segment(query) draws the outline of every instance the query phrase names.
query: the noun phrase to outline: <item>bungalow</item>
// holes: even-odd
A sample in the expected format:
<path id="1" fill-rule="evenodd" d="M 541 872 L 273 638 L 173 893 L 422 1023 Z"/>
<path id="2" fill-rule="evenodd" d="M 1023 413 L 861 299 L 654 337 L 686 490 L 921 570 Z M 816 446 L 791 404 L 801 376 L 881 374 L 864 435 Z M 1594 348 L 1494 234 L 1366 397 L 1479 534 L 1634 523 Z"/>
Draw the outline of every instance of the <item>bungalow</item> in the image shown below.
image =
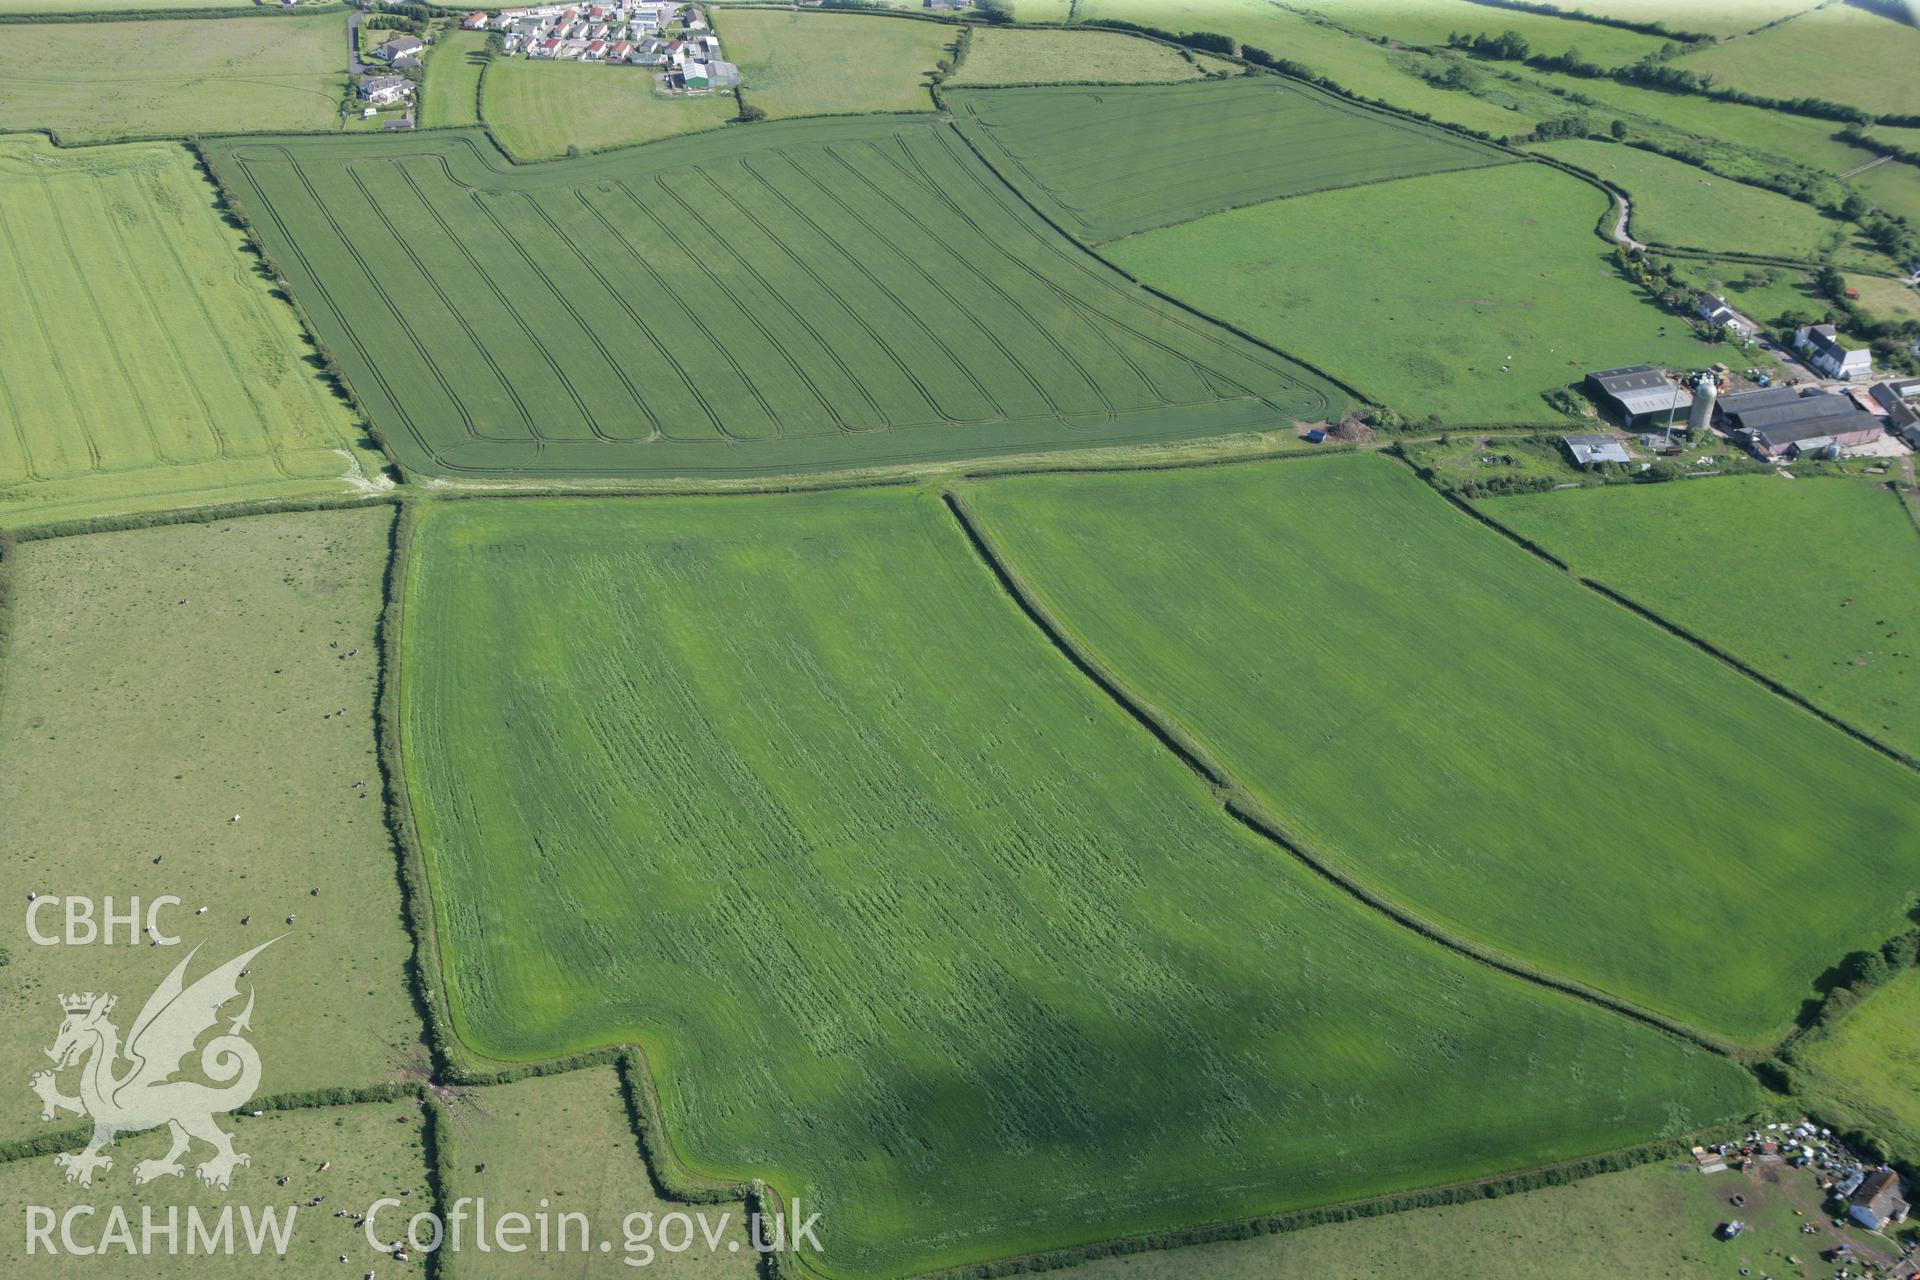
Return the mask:
<path id="1" fill-rule="evenodd" d="M 412 82 L 404 77 L 392 76 L 374 76 L 362 78 L 358 91 L 361 98 L 375 105 L 387 105 L 411 96 L 413 89 Z"/>
<path id="2" fill-rule="evenodd" d="M 1808 360 L 1813 367 L 1827 377 L 1842 380 L 1871 377 L 1871 352 L 1865 348 L 1847 348 L 1839 339 L 1834 324 L 1820 324 L 1800 327 L 1794 334 L 1794 345 Z"/>
<path id="3" fill-rule="evenodd" d="M 668 62 L 665 44 L 657 39 L 649 38 L 638 45 L 629 55 L 629 60 L 635 64 L 649 66 L 663 66 Z"/>
<path id="4" fill-rule="evenodd" d="M 400 57 L 415 55 L 424 47 L 423 41 L 413 36 L 400 36 L 389 40 L 377 47 L 373 52 L 374 56 L 390 62 Z"/>
<path id="5" fill-rule="evenodd" d="M 625 41 L 620 41 L 613 44 L 607 51 L 607 60 L 611 62 L 627 62 L 634 47 L 632 43 Z"/>
<path id="6" fill-rule="evenodd" d="M 1872 1230 L 1880 1230 L 1886 1225 L 1906 1221 L 1910 1207 L 1904 1196 L 1904 1184 L 1898 1173 L 1888 1167 L 1873 1171 L 1849 1196 L 1849 1217 Z"/>
<path id="7" fill-rule="evenodd" d="M 607 56 L 608 44 L 603 40 L 594 40 L 589 42 L 581 55 L 583 60 L 602 60 Z"/>
<path id="8" fill-rule="evenodd" d="M 489 15 L 481 11 L 475 11 L 467 16 L 461 23 L 462 28 L 466 30 L 485 30 L 489 24 Z"/>
<path id="9" fill-rule="evenodd" d="M 541 41 L 529 50 L 529 57 L 539 57 L 556 58 L 560 56 L 562 42 L 557 38 L 550 37 Z"/>

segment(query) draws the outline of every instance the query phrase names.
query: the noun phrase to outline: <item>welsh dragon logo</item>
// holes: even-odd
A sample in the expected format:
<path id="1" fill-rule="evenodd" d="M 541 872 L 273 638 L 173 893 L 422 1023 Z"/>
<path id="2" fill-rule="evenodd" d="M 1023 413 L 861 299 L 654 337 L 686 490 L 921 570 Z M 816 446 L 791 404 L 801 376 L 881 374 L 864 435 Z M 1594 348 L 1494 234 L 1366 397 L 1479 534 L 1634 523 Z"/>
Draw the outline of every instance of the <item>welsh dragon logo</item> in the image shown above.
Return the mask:
<path id="1" fill-rule="evenodd" d="M 218 1087 L 176 1078 L 201 1036 L 220 1021 L 220 1009 L 239 995 L 238 984 L 251 960 L 278 938 L 268 940 L 186 986 L 185 973 L 198 947 L 179 963 L 146 1001 L 122 1045 L 119 1030 L 108 1018 L 116 1003 L 115 995 L 87 993 L 60 997 L 65 1017 L 53 1045 L 45 1051 L 55 1068 L 34 1074 L 28 1085 L 42 1100 L 42 1120 L 64 1111 L 91 1118 L 95 1128 L 84 1150 L 54 1156 L 68 1181 L 89 1188 L 95 1171 L 112 1169 L 112 1158 L 101 1151 L 119 1135 L 168 1126 L 172 1145 L 161 1159 L 140 1161 L 133 1166 L 136 1184 L 185 1173 L 180 1161 L 195 1138 L 213 1148 L 213 1155 L 195 1168 L 202 1182 L 226 1191 L 236 1167 L 251 1163 L 248 1155 L 234 1151 L 232 1137 L 213 1118 L 242 1106 L 253 1096 L 262 1075 L 257 1049 L 241 1035 L 249 1029 L 254 997 L 249 989 L 245 1007 L 228 1021 L 227 1031 L 208 1040 L 198 1055 L 201 1072 Z M 60 1093 L 56 1075 L 76 1066 L 80 1069 L 77 1097 Z"/>

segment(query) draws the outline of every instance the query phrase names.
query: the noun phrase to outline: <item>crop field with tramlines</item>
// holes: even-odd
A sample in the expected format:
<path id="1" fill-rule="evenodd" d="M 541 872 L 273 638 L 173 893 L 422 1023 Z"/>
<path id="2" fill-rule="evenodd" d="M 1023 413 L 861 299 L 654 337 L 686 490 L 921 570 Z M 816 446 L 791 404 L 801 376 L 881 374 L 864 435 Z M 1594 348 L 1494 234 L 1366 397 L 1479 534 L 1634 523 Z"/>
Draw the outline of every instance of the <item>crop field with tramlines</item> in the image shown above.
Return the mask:
<path id="1" fill-rule="evenodd" d="M 1763 1045 L 1787 1031 L 1818 977 L 1842 955 L 1902 932 L 1920 858 L 1920 778 L 1672 636 L 1666 635 L 1451 508 L 1404 467 L 1381 457 L 1347 457 L 1148 476 L 1019 478 L 970 487 L 969 499 L 1008 559 L 1089 653 L 1196 739 L 1301 842 L 1365 885 L 1489 946 L 1738 1043 Z M 1785 901 L 1792 903 L 1792 930 L 1767 926 Z M 1842 856 L 1856 874 L 1831 873 Z"/>
<path id="2" fill-rule="evenodd" d="M 1364 909 L 1218 809 L 1202 783 L 1050 646 L 1002 591 L 935 494 L 880 490 L 777 498 L 461 500 L 427 510 L 411 541 L 399 680 L 406 774 L 430 876 L 448 994 L 461 1039 L 484 1055 L 531 1060 L 632 1039 L 648 1050 L 676 1155 L 700 1175 L 766 1178 L 817 1210 L 830 1275 L 899 1275 L 1127 1233 L 1439 1183 L 1599 1150 L 1749 1110 L 1757 1096 L 1734 1064 L 1662 1033 L 1463 958 Z"/>
<path id="3" fill-rule="evenodd" d="M 1061 225 L 1096 243 L 1259 201 L 1413 175 L 1505 163 L 1508 157 L 1478 143 L 1362 107 L 1298 83 L 1257 77 L 1192 85 L 1063 87 L 956 90 L 946 95 L 962 131 L 1004 176 Z"/>
<path id="4" fill-rule="evenodd" d="M 1920 755 L 1920 599 L 1913 588 L 1920 540 L 1898 497 L 1877 485 L 1835 478 L 1784 484 L 1769 476 L 1742 476 L 1701 483 L 1606 488 L 1514 497 L 1484 504 L 1488 514 L 1593 578 L 1699 635 L 1849 724 L 1917 759 Z M 1717 589 L 1702 591 L 1701 576 L 1709 571 Z M 1706 570 L 1700 556 L 1723 550 Z M 1670 548 L 1671 554 L 1649 554 L 1649 548 Z"/>
<path id="5" fill-rule="evenodd" d="M 64 151 L 35 136 L 0 139 L 0 528 L 64 516 L 243 498 L 346 492 L 345 474 L 379 469 L 380 457 L 359 447 L 359 431 L 344 403 L 317 379 L 295 316 L 242 254 L 242 236 L 220 220 L 212 187 L 179 144 L 159 143 Z"/>
<path id="6" fill-rule="evenodd" d="M 778 123 L 509 172 L 480 135 L 460 133 L 389 139 L 239 139 L 210 148 L 400 461 L 424 475 L 529 478 L 764 474 L 899 463 L 1057 447 L 1206 437 L 1340 415 L 1341 393 L 1291 362 L 1149 294 L 1057 235 L 979 164 L 953 131 L 929 118 Z"/>

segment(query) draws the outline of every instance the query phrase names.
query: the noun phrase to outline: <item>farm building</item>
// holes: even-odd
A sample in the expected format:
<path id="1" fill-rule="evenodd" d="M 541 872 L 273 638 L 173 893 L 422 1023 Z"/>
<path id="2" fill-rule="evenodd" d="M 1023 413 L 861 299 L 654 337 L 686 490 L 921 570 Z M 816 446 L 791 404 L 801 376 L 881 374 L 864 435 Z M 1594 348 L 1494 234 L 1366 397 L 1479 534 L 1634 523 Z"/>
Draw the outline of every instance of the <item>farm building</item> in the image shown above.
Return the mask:
<path id="1" fill-rule="evenodd" d="M 1814 368 L 1827 377 L 1842 380 L 1871 377 L 1871 354 L 1867 348 L 1847 348 L 1840 340 L 1833 324 L 1803 326 L 1794 333 L 1794 344 Z"/>
<path id="2" fill-rule="evenodd" d="M 1570 435 L 1563 438 L 1563 443 L 1575 465 L 1585 468 L 1605 463 L 1628 463 L 1631 459 L 1624 446 L 1614 437 L 1606 435 Z"/>
<path id="3" fill-rule="evenodd" d="M 1870 1229 L 1879 1230 L 1887 1225 L 1906 1221 L 1910 1206 L 1904 1198 L 1905 1185 L 1898 1173 L 1888 1167 L 1871 1172 L 1852 1193 L 1849 1199 L 1849 1217 Z"/>
<path id="4" fill-rule="evenodd" d="M 1826 442 L 1841 450 L 1866 444 L 1882 435 L 1881 418 L 1864 410 L 1847 396 L 1781 387 L 1727 396 L 1720 401 L 1720 415 L 1727 430 L 1760 457 L 1771 459 L 1825 447 Z"/>
<path id="5" fill-rule="evenodd" d="M 1665 426 L 1669 418 L 1677 416 L 1682 422 L 1692 403 L 1692 393 L 1672 383 L 1661 371 L 1644 364 L 1587 373 L 1585 381 L 1590 392 L 1630 430 Z"/>
<path id="6" fill-rule="evenodd" d="M 1887 413 L 1889 429 L 1904 434 L 1909 428 L 1920 427 L 1920 377 L 1878 383 L 1871 388 L 1871 396 Z"/>

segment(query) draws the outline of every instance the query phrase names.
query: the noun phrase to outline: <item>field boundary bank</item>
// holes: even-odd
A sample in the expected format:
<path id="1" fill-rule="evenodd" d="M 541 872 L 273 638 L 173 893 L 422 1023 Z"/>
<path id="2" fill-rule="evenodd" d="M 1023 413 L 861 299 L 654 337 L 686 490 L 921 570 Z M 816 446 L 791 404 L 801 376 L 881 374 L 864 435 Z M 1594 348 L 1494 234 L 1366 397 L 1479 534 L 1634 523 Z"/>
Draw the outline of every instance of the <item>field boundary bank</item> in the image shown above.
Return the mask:
<path id="1" fill-rule="evenodd" d="M 999 550 L 988 531 L 960 494 L 946 488 L 940 495 L 972 547 L 1015 604 L 1070 663 L 1210 787 L 1226 814 L 1360 904 L 1428 941 L 1498 971 L 1666 1033 L 1712 1053 L 1746 1064 L 1766 1057 L 1771 1050 L 1748 1049 L 1569 978 L 1561 977 L 1455 934 L 1338 868 L 1334 861 L 1291 834 L 1271 811 L 1212 757 L 1200 740 L 1148 701 L 1131 692 L 1056 616 Z"/>
<path id="2" fill-rule="evenodd" d="M 326 3 L 288 7 L 268 7 L 259 4 L 227 7 L 94 10 L 74 10 L 0 14 L 0 25 L 64 25 L 132 21 L 191 20 L 222 20 L 236 18 L 288 18 L 315 17 L 348 11 L 352 6 L 346 3 Z"/>
<path id="3" fill-rule="evenodd" d="M 1565 561 L 1455 494 L 1444 492 L 1421 475 L 1423 482 L 1459 509 L 1590 590 L 1706 654 L 1840 732 L 1909 770 L 1920 772 L 1920 761 L 1818 706 L 1785 685 L 1751 666 L 1738 656 L 1598 580 L 1578 573 Z M 1394 450 L 1385 451 L 1419 475 L 1421 470 Z"/>

